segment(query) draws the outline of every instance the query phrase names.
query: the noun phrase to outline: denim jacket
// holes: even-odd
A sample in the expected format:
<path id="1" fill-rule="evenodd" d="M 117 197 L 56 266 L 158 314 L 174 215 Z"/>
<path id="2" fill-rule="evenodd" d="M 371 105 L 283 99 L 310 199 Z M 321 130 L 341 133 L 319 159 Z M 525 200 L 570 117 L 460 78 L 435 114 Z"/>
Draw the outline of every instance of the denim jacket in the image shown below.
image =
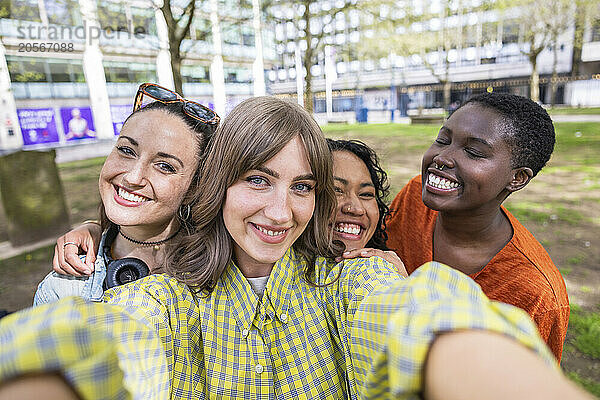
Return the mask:
<path id="1" fill-rule="evenodd" d="M 33 304 L 35 306 L 46 303 L 54 302 L 61 298 L 71 296 L 78 296 L 88 300 L 99 302 L 102 301 L 104 292 L 103 285 L 106 275 L 106 269 L 104 253 L 104 243 L 107 236 L 107 231 L 102 236 L 94 266 L 94 271 L 90 276 L 78 277 L 67 275 L 62 275 L 55 272 L 49 273 L 40 283 L 35 294 Z M 79 257 L 85 261 L 85 255 Z"/>

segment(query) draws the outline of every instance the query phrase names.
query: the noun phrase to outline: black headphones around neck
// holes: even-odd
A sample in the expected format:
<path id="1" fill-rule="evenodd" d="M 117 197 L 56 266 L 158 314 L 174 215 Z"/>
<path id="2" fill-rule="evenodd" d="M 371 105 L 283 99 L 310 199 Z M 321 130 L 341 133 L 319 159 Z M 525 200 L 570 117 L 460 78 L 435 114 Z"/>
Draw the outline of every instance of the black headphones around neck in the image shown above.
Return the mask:
<path id="1" fill-rule="evenodd" d="M 119 231 L 119 227 L 112 223 L 106 233 L 103 250 L 103 254 L 107 273 L 103 285 L 105 290 L 128 283 L 149 275 L 150 271 L 148 266 L 143 260 L 133 257 L 129 257 L 113 260 L 111 256 L 111 247 Z"/>

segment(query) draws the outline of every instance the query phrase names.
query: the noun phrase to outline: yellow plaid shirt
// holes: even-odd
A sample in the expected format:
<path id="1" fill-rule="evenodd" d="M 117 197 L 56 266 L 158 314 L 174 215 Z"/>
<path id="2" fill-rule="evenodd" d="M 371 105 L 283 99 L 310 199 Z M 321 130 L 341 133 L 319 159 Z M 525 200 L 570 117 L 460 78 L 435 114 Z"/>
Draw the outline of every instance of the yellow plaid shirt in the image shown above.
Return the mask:
<path id="1" fill-rule="evenodd" d="M 429 347 L 437 332 L 468 328 L 496 331 L 510 336 L 536 351 L 552 365 L 554 360 L 527 315 L 514 307 L 489 301 L 469 278 L 436 262 L 420 268 L 409 279 L 403 280 L 390 264 L 379 258 L 359 259 L 336 264 L 321 258 L 317 260 L 315 280 L 319 285 L 335 282 L 325 287 L 316 287 L 303 280 L 305 263 L 290 250 L 274 267 L 262 298 L 258 298 L 236 266 L 230 264 L 210 296 L 196 296 L 184 285 L 165 275 L 151 276 L 107 292 L 106 301 L 115 305 L 85 303 L 81 300 L 69 299 L 9 316 L 0 321 L 0 381 L 20 373 L 43 370 L 61 370 L 65 377 L 84 398 L 194 399 L 304 399 L 383 398 L 393 395 L 399 398 L 413 398 L 420 392 L 422 367 Z"/>

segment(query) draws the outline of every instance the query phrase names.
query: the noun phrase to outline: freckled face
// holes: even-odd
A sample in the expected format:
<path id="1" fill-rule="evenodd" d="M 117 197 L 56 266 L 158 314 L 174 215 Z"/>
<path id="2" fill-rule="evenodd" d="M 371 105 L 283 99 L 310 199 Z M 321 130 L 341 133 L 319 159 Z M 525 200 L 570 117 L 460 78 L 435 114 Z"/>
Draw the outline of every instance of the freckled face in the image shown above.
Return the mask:
<path id="1" fill-rule="evenodd" d="M 334 151 L 333 156 L 334 184 L 337 197 L 337 203 L 336 218 L 334 226 L 334 238 L 342 241 L 348 250 L 364 248 L 375 232 L 380 217 L 375 195 L 375 188 L 366 165 L 359 157 L 349 151 Z"/>
<path id="2" fill-rule="evenodd" d="M 227 191 L 223 212 L 224 223 L 234 242 L 234 256 L 239 267 L 246 268 L 253 266 L 273 266 L 295 242 L 305 229 L 313 215 L 315 207 L 315 195 L 314 188 L 316 183 L 301 140 L 297 136 L 287 144 L 278 154 L 256 169 L 245 172 Z"/>
<path id="3" fill-rule="evenodd" d="M 425 153 L 422 162 L 422 179 L 423 187 L 422 198 L 425 204 L 432 209 L 444 212 L 478 211 L 495 210 L 502 202 L 508 193 L 506 188 L 510 183 L 514 173 L 511 163 L 511 152 L 503 132 L 503 121 L 495 111 L 475 104 L 469 104 L 454 112 L 441 128 L 435 141 Z"/>
<path id="4" fill-rule="evenodd" d="M 198 163 L 197 154 L 197 144 L 195 133 L 178 117 L 159 110 L 149 110 L 134 115 L 125 123 L 115 146 L 106 159 L 99 178 L 99 190 L 107 216 L 114 223 L 124 226 L 150 225 L 156 227 L 165 227 L 175 218 L 176 212 L 189 186 Z"/>

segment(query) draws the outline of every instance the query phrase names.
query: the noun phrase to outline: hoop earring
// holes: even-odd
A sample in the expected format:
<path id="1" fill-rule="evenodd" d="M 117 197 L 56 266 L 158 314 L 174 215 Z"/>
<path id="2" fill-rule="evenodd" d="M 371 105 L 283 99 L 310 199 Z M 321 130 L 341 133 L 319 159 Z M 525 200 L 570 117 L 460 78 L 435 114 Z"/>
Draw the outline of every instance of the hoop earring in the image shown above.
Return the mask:
<path id="1" fill-rule="evenodd" d="M 191 208 L 189 204 L 185 204 L 187 205 L 181 205 L 178 209 L 177 215 L 182 221 L 186 221 L 190 218 L 191 214 Z"/>

